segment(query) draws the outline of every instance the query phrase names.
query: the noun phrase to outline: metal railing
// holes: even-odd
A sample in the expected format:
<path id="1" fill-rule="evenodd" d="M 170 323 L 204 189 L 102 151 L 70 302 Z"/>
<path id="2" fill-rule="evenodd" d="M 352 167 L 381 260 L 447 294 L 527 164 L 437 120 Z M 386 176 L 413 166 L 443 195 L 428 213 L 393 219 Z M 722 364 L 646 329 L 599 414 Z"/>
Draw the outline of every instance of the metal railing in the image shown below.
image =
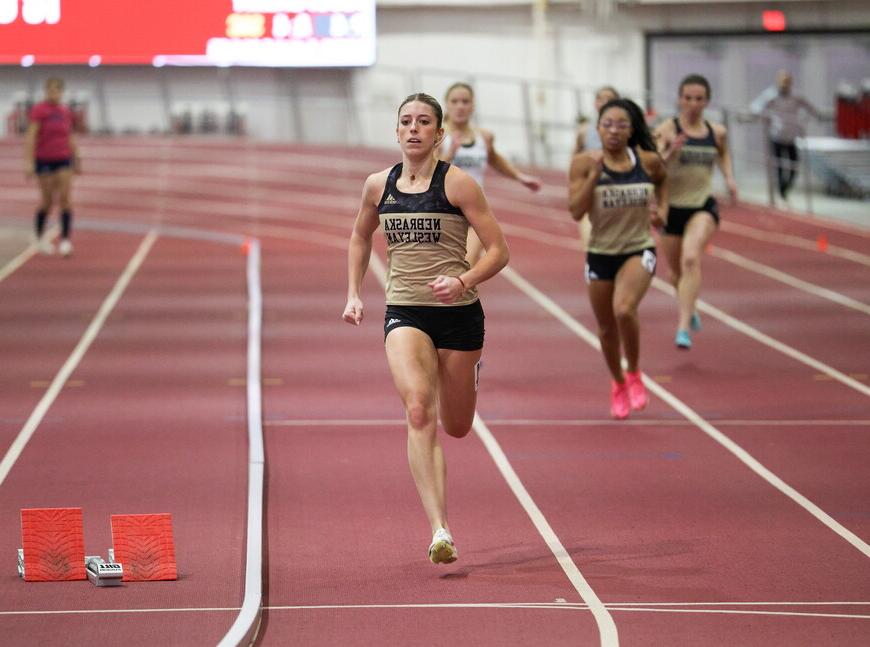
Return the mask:
<path id="1" fill-rule="evenodd" d="M 476 122 L 495 131 L 498 150 L 517 164 L 567 170 L 572 155 L 579 115 L 591 118 L 596 87 L 564 81 L 527 79 L 505 74 L 470 74 L 466 71 L 432 68 L 411 69 L 381 64 L 373 67 L 331 76 L 329 91 L 313 97 L 301 84 L 319 82 L 316 71 L 288 72 L 285 84 L 251 86 L 243 74 L 229 75 L 226 70 L 201 70 L 201 80 L 212 79 L 212 95 L 189 102 L 189 89 L 170 88 L 171 71 L 161 70 L 154 82 L 135 97 L 117 91 L 109 81 L 98 82 L 89 103 L 79 94 L 74 95 L 92 132 L 124 133 L 245 135 L 260 139 L 287 139 L 305 142 L 388 148 L 393 146 L 397 104 L 405 95 L 422 90 L 442 99 L 445 89 L 458 80 L 468 82 L 476 91 Z M 766 136 L 760 122 L 742 106 L 711 106 L 708 118 L 726 124 L 738 184 L 750 188 L 753 193 L 767 195 L 767 202 L 774 205 L 776 180 Z M 804 153 L 799 170 L 800 183 L 794 191 L 806 211 L 813 212 L 813 193 L 825 188 L 825 181 L 814 173 Z M 626 95 L 650 110 L 653 125 L 673 103 L 673 97 L 652 96 L 644 90 L 620 88 Z M 15 88 L 13 94 L 0 97 L 0 110 L 6 109 L 8 131 L 13 129 L 13 121 L 21 122 L 21 110 L 13 117 L 14 108 L 32 95 Z M 813 135 L 830 135 L 830 123 L 813 124 Z"/>

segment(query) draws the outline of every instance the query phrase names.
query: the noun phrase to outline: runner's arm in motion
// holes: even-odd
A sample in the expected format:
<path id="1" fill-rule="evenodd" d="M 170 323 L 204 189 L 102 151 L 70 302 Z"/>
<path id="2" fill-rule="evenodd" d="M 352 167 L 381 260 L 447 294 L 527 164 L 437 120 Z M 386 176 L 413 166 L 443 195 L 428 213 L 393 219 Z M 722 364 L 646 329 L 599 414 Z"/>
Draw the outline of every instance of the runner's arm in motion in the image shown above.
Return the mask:
<path id="1" fill-rule="evenodd" d="M 494 276 L 507 265 L 509 258 L 509 249 L 500 226 L 494 216 L 481 188 L 471 176 L 455 167 L 450 167 L 445 180 L 445 190 L 450 203 L 460 208 L 481 242 L 485 253 L 471 268 L 457 277 L 438 276 L 430 285 L 436 298 L 443 303 L 452 303 L 468 289 L 481 283 Z"/>
<path id="2" fill-rule="evenodd" d="M 657 127 L 654 133 L 654 138 L 663 161 L 666 165 L 676 158 L 688 138 L 684 133 L 677 134 L 672 120 L 666 120 Z"/>
<path id="3" fill-rule="evenodd" d="M 573 158 L 569 173 L 569 210 L 573 219 L 579 222 L 589 211 L 593 205 L 594 197 L 594 190 L 603 169 L 603 152 L 599 150 L 594 150 L 577 155 Z"/>
<path id="4" fill-rule="evenodd" d="M 489 131 L 481 129 L 480 133 L 486 142 L 489 165 L 495 170 L 506 177 L 518 181 L 532 191 L 536 191 L 540 190 L 542 184 L 539 178 L 521 172 L 508 160 L 495 150 L 494 145 L 494 135 Z"/>
<path id="5" fill-rule="evenodd" d="M 651 215 L 652 224 L 657 227 L 663 227 L 667 224 L 668 208 L 668 198 L 667 173 L 665 165 L 661 158 L 657 153 L 649 151 L 638 151 L 644 168 L 654 185 L 654 190 L 656 201 L 656 209 Z"/>
<path id="6" fill-rule="evenodd" d="M 738 197 L 738 188 L 734 179 L 732 162 L 727 135 L 727 130 L 724 125 L 714 123 L 713 128 L 719 153 L 716 161 L 725 180 L 727 189 L 732 202 L 736 202 Z"/>
<path id="7" fill-rule="evenodd" d="M 358 325 L 362 322 L 364 315 L 363 305 L 360 295 L 362 282 L 369 264 L 372 248 L 372 236 L 379 225 L 378 204 L 384 189 L 388 170 L 369 176 L 365 183 L 360 207 L 353 226 L 348 249 L 348 284 L 347 303 L 342 316 L 344 321 L 351 324 Z"/>
<path id="8" fill-rule="evenodd" d="M 458 133 L 452 133 L 450 139 L 450 147 L 444 146 L 443 139 L 437 149 L 437 157 L 441 160 L 450 163 L 452 163 L 455 156 L 456 152 L 462 145 L 462 140 Z"/>

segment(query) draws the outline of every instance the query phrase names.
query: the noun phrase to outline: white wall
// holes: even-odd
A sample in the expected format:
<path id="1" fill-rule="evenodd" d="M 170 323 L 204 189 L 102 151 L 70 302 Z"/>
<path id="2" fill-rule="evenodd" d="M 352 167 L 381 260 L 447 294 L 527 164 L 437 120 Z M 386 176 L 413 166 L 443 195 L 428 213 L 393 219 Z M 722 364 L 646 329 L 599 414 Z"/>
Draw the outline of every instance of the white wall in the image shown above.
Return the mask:
<path id="1" fill-rule="evenodd" d="M 133 67 L 97 68 L 0 68 L 0 113 L 6 114 L 16 91 L 38 91 L 41 81 L 52 74 L 65 77 L 69 93 L 89 92 L 93 124 L 119 130 L 166 130 L 169 107 L 178 103 L 245 103 L 252 137 L 388 146 L 394 146 L 395 110 L 400 100 L 412 91 L 424 90 L 440 97 L 448 84 L 457 79 L 473 80 L 477 89 L 479 121 L 496 131 L 498 148 L 515 159 L 562 166 L 566 161 L 577 110 L 590 111 L 592 89 L 607 82 L 639 100 L 644 95 L 644 31 L 754 29 L 760 25 L 760 4 L 719 2 L 656 6 L 618 4 L 619 12 L 605 20 L 586 10 L 597 5 L 589 0 L 549 0 L 546 25 L 533 21 L 533 2 L 490 2 L 485 6 L 421 6 L 395 0 L 378 4 L 378 63 L 371 68 L 351 69 L 159 68 Z M 783 2 L 791 28 L 870 28 L 866 0 L 842 0 L 838 2 Z M 540 126 L 529 132 L 524 126 L 528 113 Z"/>

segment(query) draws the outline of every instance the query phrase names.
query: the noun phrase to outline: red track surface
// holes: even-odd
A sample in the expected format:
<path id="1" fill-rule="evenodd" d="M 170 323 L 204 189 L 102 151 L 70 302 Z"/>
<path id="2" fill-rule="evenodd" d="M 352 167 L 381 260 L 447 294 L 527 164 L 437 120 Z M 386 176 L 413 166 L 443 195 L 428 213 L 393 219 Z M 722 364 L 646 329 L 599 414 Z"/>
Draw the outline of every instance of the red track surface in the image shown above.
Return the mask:
<path id="1" fill-rule="evenodd" d="M 264 645 L 595 645 L 601 640 L 596 622 L 478 438 L 446 439 L 451 520 L 462 558 L 452 567 L 436 568 L 425 559 L 428 530 L 406 466 L 404 429 L 382 349 L 382 289 L 372 274 L 366 284 L 367 321 L 357 330 L 339 321 L 346 281 L 344 247 L 365 175 L 393 162 L 390 153 L 242 144 L 227 141 L 93 140 L 85 144 L 88 171 L 75 187 L 80 227 L 73 259 L 34 257 L 1 282 L 0 442 L 6 451 L 70 353 L 144 236 L 92 227 L 169 224 L 257 236 L 262 241 L 264 410 L 267 462 L 265 615 L 258 642 Z M 6 644 L 214 644 L 236 617 L 244 586 L 246 443 L 244 390 L 246 329 L 244 257 L 236 247 L 165 234 L 156 243 L 0 488 L 0 545 L 11 566 L 0 578 L 0 632 Z M 607 376 L 599 353 L 504 277 L 482 287 L 488 333 L 479 410 L 526 489 L 616 625 L 621 645 L 862 645 L 870 643 L 870 562 L 867 555 L 774 487 L 659 397 L 625 424 L 606 420 Z M 731 252 L 865 305 L 870 304 L 870 231 L 747 207 L 724 209 L 724 225 L 704 263 L 703 301 L 822 365 L 794 358 L 707 312 L 691 353 L 673 350 L 674 299 L 655 287 L 642 304 L 642 367 L 650 377 L 864 543 L 870 541 L 870 408 L 868 404 L 868 313 L 732 262 L 717 252 Z M 13 573 L 20 507 L 84 507 L 86 551 L 105 553 L 111 513 L 172 512 L 180 580 L 99 590 L 86 583 L 24 584 Z M 541 197 L 492 177 L 487 190 L 512 244 L 512 269 L 592 332 L 574 226 L 564 212 L 564 177 L 553 172 Z M 17 181 L 18 142 L 0 144 L 3 198 L 0 226 L 27 229 L 35 190 Z M 820 233 L 829 241 L 827 254 L 813 250 Z M 68 609 L 109 613 L 59 614 Z"/>

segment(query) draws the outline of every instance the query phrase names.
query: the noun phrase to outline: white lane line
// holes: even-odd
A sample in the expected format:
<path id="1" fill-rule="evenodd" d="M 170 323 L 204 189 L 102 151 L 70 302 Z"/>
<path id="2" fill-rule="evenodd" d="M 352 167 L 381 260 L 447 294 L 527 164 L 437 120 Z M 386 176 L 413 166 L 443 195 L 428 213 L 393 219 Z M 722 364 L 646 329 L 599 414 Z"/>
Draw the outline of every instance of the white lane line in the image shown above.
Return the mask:
<path id="1" fill-rule="evenodd" d="M 8 474 L 34 433 L 50 407 L 94 340 L 131 280 L 142 264 L 157 238 L 157 234 L 153 231 L 147 234 L 126 267 L 71 354 L 59 371 L 0 462 L 0 486 L 4 481 Z"/>
<path id="2" fill-rule="evenodd" d="M 484 423 L 476 411 L 473 426 L 476 433 L 486 447 L 509 486 L 556 558 L 569 580 L 588 607 L 596 621 L 599 630 L 601 646 L 615 646 L 619 644 L 616 626 L 612 617 L 593 590 L 524 486 L 495 438 Z"/>
<path id="3" fill-rule="evenodd" d="M 263 526 L 265 471 L 265 459 L 262 423 L 261 354 L 262 312 L 262 294 L 260 273 L 261 263 L 261 250 L 259 240 L 251 238 L 248 242 L 248 254 L 246 266 L 248 301 L 247 390 L 248 450 L 248 487 L 245 586 L 242 606 L 236 619 L 220 642 L 218 647 L 229 647 L 251 644 L 259 631 L 262 616 L 263 574 Z"/>
<path id="4" fill-rule="evenodd" d="M 1 268 L 0 269 L 0 281 L 2 281 L 18 269 L 37 253 L 37 248 L 35 244 L 32 244 Z"/>
<path id="5" fill-rule="evenodd" d="M 713 256 L 742 268 L 762 275 L 818 297 L 826 299 L 845 307 L 870 315 L 870 306 L 838 292 L 808 282 L 774 268 L 752 260 L 724 248 L 714 246 L 711 252 Z M 544 232 L 532 228 L 502 223 L 502 228 L 507 234 L 544 244 L 575 250 L 581 250 L 580 242 L 575 239 Z M 673 289 L 670 285 L 656 278 L 653 284 L 660 290 L 673 295 Z"/>
<path id="6" fill-rule="evenodd" d="M 399 426 L 406 427 L 407 421 L 403 419 L 283 419 L 281 420 L 268 420 L 264 421 L 264 426 L 298 427 L 321 426 Z"/>
<path id="7" fill-rule="evenodd" d="M 727 219 L 721 224 L 724 232 L 768 242 L 773 242 L 796 247 L 818 253 L 817 241 L 739 224 Z M 558 223 L 564 223 L 566 219 L 566 211 L 543 204 L 522 204 L 526 216 Z M 853 250 L 829 244 L 825 253 L 847 260 L 865 265 L 870 265 L 870 256 Z M 496 212 L 518 213 L 518 205 L 516 201 L 495 196 L 490 201 Z M 828 229 L 839 229 L 837 221 L 821 222 L 804 223 Z M 863 237 L 870 235 L 870 231 L 849 228 L 840 230 L 846 233 Z M 522 228 L 518 228 L 513 233 L 519 236 Z M 501 222 L 503 228 L 509 223 Z"/>
<path id="8" fill-rule="evenodd" d="M 541 425 L 566 426 L 586 426 L 599 427 L 603 425 L 668 427 L 669 426 L 694 426 L 690 421 L 681 419 L 661 418 L 655 418 L 635 420 L 630 419 L 618 421 L 607 419 L 490 419 L 488 423 L 492 425 L 515 426 Z M 727 426 L 782 426 L 786 427 L 799 426 L 858 426 L 870 426 L 870 419 L 864 420 L 782 420 L 724 419 L 715 421 L 716 425 Z"/>
<path id="9" fill-rule="evenodd" d="M 816 606 L 870 606 L 870 601 L 743 601 L 721 602 L 707 602 L 693 601 L 691 602 L 616 602 L 608 603 L 608 606 L 629 607 L 633 606 L 650 607 L 658 607 L 681 606 L 689 607 L 718 606 L 780 606 L 793 607 Z"/>
<path id="10" fill-rule="evenodd" d="M 732 440 L 708 422 L 682 401 L 644 374 L 643 379 L 647 388 L 681 414 L 714 440 L 724 447 L 759 476 L 807 511 L 822 523 L 857 549 L 867 557 L 870 557 L 870 545 L 834 519 L 815 504 L 791 487 Z M 517 288 L 573 332 L 596 349 L 600 349 L 597 336 L 583 326 L 551 299 L 509 267 L 502 270 L 501 274 Z"/>
<path id="11" fill-rule="evenodd" d="M 262 429 L 261 349 L 262 309 L 262 294 L 260 276 L 261 247 L 258 239 L 224 232 L 171 226 L 154 228 L 133 223 L 92 223 L 84 221 L 85 226 L 90 225 L 92 229 L 136 233 L 148 232 L 146 239 L 162 234 L 179 238 L 202 240 L 231 245 L 247 244 L 248 250 L 246 269 L 248 299 L 247 392 L 249 459 L 247 517 L 245 591 L 242 607 L 223 609 L 240 612 L 221 644 L 234 645 L 250 643 L 258 632 L 261 616 L 262 580 L 264 464 L 265 460 Z M 186 609 L 169 609 L 181 612 Z M 138 612 L 142 610 L 130 610 L 127 612 Z"/>
<path id="12" fill-rule="evenodd" d="M 865 386 L 847 375 L 763 333 L 699 299 L 698 307 L 727 325 L 781 352 L 826 374 L 843 384 L 870 396 L 870 387 Z M 807 282 L 719 247 L 713 247 L 713 254 L 722 260 L 736 265 L 747 271 L 754 271 L 798 289 L 870 315 L 870 306 L 834 291 Z M 517 226 L 503 223 L 502 227 L 506 233 L 540 243 L 579 251 L 581 247 L 578 240 L 539 231 L 533 228 Z M 674 292 L 673 287 L 660 279 L 655 278 L 653 284 L 657 289 L 673 296 Z"/>
<path id="13" fill-rule="evenodd" d="M 723 231 L 731 234 L 766 242 L 789 246 L 813 252 L 818 253 L 818 242 L 782 232 L 775 232 L 756 228 L 726 220 L 720 224 Z M 828 245 L 825 253 L 865 265 L 870 266 L 870 255 L 833 245 Z"/>
<path id="14" fill-rule="evenodd" d="M 578 251 L 582 251 L 582 246 L 577 238 L 568 236 L 545 232 L 539 230 L 534 228 L 506 223 L 500 223 L 502 230 L 506 235 L 513 236 L 542 243 Z M 576 229 L 571 233 L 576 235 Z M 580 263 L 578 259 L 578 267 Z"/>
<path id="15" fill-rule="evenodd" d="M 617 631 L 614 621 L 584 578 L 568 553 L 516 474 L 498 443 L 476 411 L 472 427 L 490 454 L 509 486 L 553 553 L 571 583 L 590 608 L 599 630 L 601 647 L 617 647 L 619 643 Z M 386 279 L 386 267 L 378 255 L 372 251 L 370 265 L 373 272 L 384 286 Z"/>
<path id="16" fill-rule="evenodd" d="M 318 169 L 328 169 L 335 172 L 336 160 L 319 154 L 288 151 L 276 152 L 260 151 L 260 155 L 266 155 L 269 159 L 267 167 L 284 178 L 289 171 L 295 176 L 299 173 L 307 173 L 306 182 L 321 186 L 322 175 L 315 174 Z M 814 226 L 840 230 L 858 236 L 870 236 L 870 232 L 862 228 L 835 220 L 784 212 L 749 203 L 741 203 L 739 208 L 797 221 Z M 171 146 L 179 162 L 187 162 L 181 173 L 195 180 L 206 181 L 214 168 L 214 163 L 203 160 L 203 155 L 214 155 L 214 151 L 224 149 L 211 147 L 200 149 L 177 146 Z M 129 163 L 141 165 L 140 158 L 153 158 L 155 149 L 145 146 L 124 152 L 118 158 L 118 149 L 112 148 L 113 155 L 103 163 L 106 170 L 111 171 L 113 179 L 120 165 Z M 554 207 L 521 200 L 532 216 L 542 216 L 552 220 L 563 220 L 565 211 Z M 340 179 L 358 186 L 358 175 L 363 167 L 373 163 L 370 158 L 342 162 L 341 171 L 351 174 Z M 218 170 L 228 178 L 237 177 L 238 169 L 230 164 L 218 165 Z M 727 220 L 723 224 L 723 229 L 728 229 L 730 225 L 749 228 Z M 504 207 L 516 208 L 516 204 L 507 200 Z M 757 230 L 760 235 L 777 233 Z M 513 186 L 499 187 L 510 191 Z M 211 182 L 210 186 L 217 186 L 221 183 Z M 524 198 L 523 194 L 517 193 L 517 198 Z M 105 147 L 97 147 L 100 151 Z M 157 147 L 161 150 L 167 147 Z M 828 252 L 834 251 L 829 247 Z"/>
<path id="17" fill-rule="evenodd" d="M 147 613 L 169 613 L 192 612 L 238 612 L 240 607 L 197 607 L 195 608 L 150 608 L 134 609 L 130 608 L 124 609 L 89 609 L 67 610 L 56 610 L 0 611 L 0 616 L 27 616 L 50 615 L 75 615 L 98 614 L 124 614 Z"/>
<path id="18" fill-rule="evenodd" d="M 764 264 L 757 262 L 725 249 L 713 247 L 711 254 L 716 257 L 739 266 L 743 269 L 757 273 L 800 290 L 831 301 L 838 304 L 861 312 L 870 315 L 870 306 L 854 299 L 834 291 L 808 282 Z"/>
<path id="19" fill-rule="evenodd" d="M 799 222 L 803 224 L 837 230 L 853 236 L 870 238 L 870 228 L 853 223 L 826 216 L 814 215 L 776 209 L 758 204 L 746 202 L 741 202 L 737 208 L 758 212 L 765 216 L 776 217 Z"/>
<path id="20" fill-rule="evenodd" d="M 489 425 L 508 426 L 588 426 L 593 427 L 610 426 L 695 426 L 692 422 L 683 419 L 661 418 L 630 419 L 618 421 L 607 419 L 489 419 Z M 721 426 L 748 426 L 755 427 L 764 426 L 791 427 L 795 426 L 852 427 L 870 426 L 870 419 L 844 420 L 776 419 L 724 419 L 715 420 L 715 424 Z M 308 427 L 312 426 L 331 427 L 354 426 L 406 426 L 406 420 L 402 419 L 274 419 L 264 421 L 264 426 L 277 427 Z"/>
<path id="21" fill-rule="evenodd" d="M 549 602 L 412 603 L 400 604 L 334 604 L 312 605 L 265 605 L 263 609 L 272 611 L 343 610 L 422 609 L 492 609 L 589 610 L 588 604 L 563 601 Z M 610 610 L 629 611 L 639 610 L 653 612 L 658 611 L 681 612 L 718 612 L 717 607 L 777 607 L 792 608 L 815 607 L 856 607 L 870 606 L 870 602 L 843 602 L 833 601 L 793 602 L 749 601 L 743 602 L 612 602 L 604 605 Z M 238 612 L 240 607 L 170 607 L 166 608 L 138 608 L 0 611 L 0 616 L 37 616 L 105 614 L 172 613 L 199 612 Z M 856 614 L 819 614 L 825 617 L 869 618 L 870 615 Z M 810 613 L 788 612 L 766 612 L 771 615 L 816 615 Z"/>
<path id="22" fill-rule="evenodd" d="M 489 603 L 469 604 L 456 603 L 450 604 L 364 605 L 269 606 L 265 608 L 271 611 L 354 610 L 403 609 L 453 609 L 517 609 L 540 610 L 591 610 L 589 606 L 584 604 L 511 604 Z M 616 612 L 636 612 L 741 615 L 757 615 L 783 617 L 806 617 L 852 619 L 870 619 L 870 615 L 857 614 L 808 612 L 751 610 L 745 609 L 687 609 L 634 606 L 623 606 L 616 604 L 606 604 L 606 610 Z"/>
<path id="23" fill-rule="evenodd" d="M 849 619 L 870 619 L 870 615 L 802 612 L 769 611 L 751 610 L 705 609 L 681 609 L 659 608 L 629 607 L 623 607 L 607 606 L 612 611 L 671 613 L 698 614 L 748 615 L 755 615 L 785 617 L 815 617 Z"/>
<path id="24" fill-rule="evenodd" d="M 0 283 L 27 262 L 31 258 L 37 254 L 38 246 L 33 242 L 14 258 L 7 263 L 3 268 L 0 268 Z M 46 237 L 54 237 L 58 231 L 58 227 L 52 227 L 45 232 Z"/>
<path id="25" fill-rule="evenodd" d="M 265 608 L 274 611 L 353 610 L 405 609 L 426 609 L 430 608 L 441 609 L 519 609 L 542 610 L 588 610 L 587 605 L 571 604 L 512 604 L 488 603 L 470 604 L 456 603 L 452 604 L 419 604 L 397 605 L 358 605 L 270 606 Z M 623 606 L 616 604 L 608 604 L 606 609 L 613 611 L 667 613 L 746 615 L 757 615 L 787 617 L 816 617 L 850 619 L 870 619 L 870 615 L 858 614 L 753 610 L 745 609 L 687 609 L 634 606 Z"/>
<path id="26" fill-rule="evenodd" d="M 699 298 L 697 304 L 698 309 L 710 315 L 726 325 L 774 349 L 829 376 L 839 382 L 870 397 L 870 388 L 851 377 L 798 350 L 763 333 L 759 330 L 729 315 Z M 541 243 L 576 250 L 581 249 L 578 241 L 568 238 L 562 238 L 548 234 L 540 234 L 530 230 L 523 232 L 519 227 L 512 231 L 517 236 Z M 653 278 L 653 287 L 671 296 L 675 295 L 673 286 L 658 278 Z M 849 298 L 834 292 L 830 293 L 844 300 Z M 855 301 L 862 308 L 867 308 L 865 304 Z M 795 281 L 800 280 L 789 277 Z"/>
<path id="27" fill-rule="evenodd" d="M 870 397 L 870 386 L 865 385 L 846 374 L 792 347 L 769 336 L 752 326 L 743 322 L 702 300 L 698 299 L 697 308 L 703 312 L 712 316 L 721 322 L 767 346 L 804 364 L 861 393 L 866 396 Z M 653 283 L 658 289 L 673 295 L 673 287 L 656 278 Z"/>

